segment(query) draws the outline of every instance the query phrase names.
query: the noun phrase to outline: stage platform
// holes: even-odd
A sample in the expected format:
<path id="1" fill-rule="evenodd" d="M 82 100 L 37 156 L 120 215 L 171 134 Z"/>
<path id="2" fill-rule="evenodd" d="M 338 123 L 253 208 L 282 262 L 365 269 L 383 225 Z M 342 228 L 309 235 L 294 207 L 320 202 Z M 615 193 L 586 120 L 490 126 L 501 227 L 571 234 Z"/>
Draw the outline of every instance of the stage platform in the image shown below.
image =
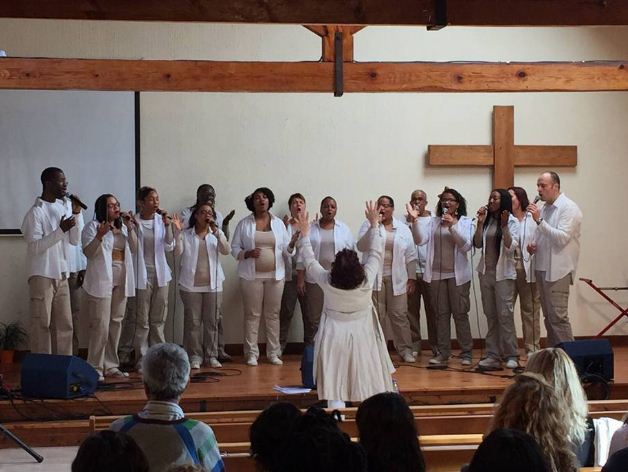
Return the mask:
<path id="1" fill-rule="evenodd" d="M 318 403 L 316 392 L 294 395 L 284 395 L 273 390 L 275 386 L 301 386 L 300 355 L 285 355 L 283 366 L 271 365 L 262 357 L 258 367 L 248 367 L 241 357 L 235 357 L 233 362 L 225 363 L 222 369 L 203 368 L 198 371 L 192 371 L 192 380 L 181 402 L 183 409 L 189 412 L 262 409 L 273 401 L 288 400 L 301 407 L 307 407 Z M 515 374 L 509 369 L 495 372 L 479 373 L 470 368 L 464 368 L 456 357 L 452 357 L 447 370 L 431 370 L 427 368 L 430 353 L 425 351 L 416 364 L 400 363 L 397 355 L 391 355 L 397 369 L 395 376 L 400 392 L 411 405 L 422 405 L 468 403 L 492 403 L 496 401 Z M 133 372 L 128 379 L 107 379 L 106 385 L 91 397 L 66 400 L 23 399 L 17 393 L 14 399 L 0 401 L 0 417 L 4 423 L 19 421 L 56 421 L 86 418 L 92 415 L 118 415 L 135 413 L 146 401 L 140 376 Z M 628 346 L 615 347 L 615 380 L 609 387 L 609 399 L 628 399 Z M 0 371 L 4 377 L 4 386 L 10 390 L 19 387 L 19 365 L 0 366 Z M 603 389 L 596 387 L 591 399 L 602 399 Z M 474 353 L 474 363 L 480 359 L 480 351 Z"/>

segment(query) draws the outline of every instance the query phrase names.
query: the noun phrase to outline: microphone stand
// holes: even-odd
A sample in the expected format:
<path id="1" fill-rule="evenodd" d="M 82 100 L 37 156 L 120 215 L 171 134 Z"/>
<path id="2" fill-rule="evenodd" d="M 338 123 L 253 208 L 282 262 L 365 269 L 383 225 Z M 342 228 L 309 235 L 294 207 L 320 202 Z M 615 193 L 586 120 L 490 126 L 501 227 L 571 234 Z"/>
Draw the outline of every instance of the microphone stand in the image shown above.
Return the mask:
<path id="1" fill-rule="evenodd" d="M 0 423 L 0 431 L 7 437 L 12 440 L 16 443 L 25 451 L 29 454 L 39 463 L 43 462 L 44 458 L 36 452 L 19 438 L 10 431 L 8 430 Z"/>

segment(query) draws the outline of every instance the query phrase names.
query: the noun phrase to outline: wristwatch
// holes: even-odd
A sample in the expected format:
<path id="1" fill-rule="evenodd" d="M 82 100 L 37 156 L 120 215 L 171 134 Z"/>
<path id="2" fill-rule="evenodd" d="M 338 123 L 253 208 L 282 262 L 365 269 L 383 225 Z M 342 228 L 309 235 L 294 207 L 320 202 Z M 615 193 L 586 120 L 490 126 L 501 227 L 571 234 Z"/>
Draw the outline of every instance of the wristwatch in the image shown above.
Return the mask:
<path id="1" fill-rule="evenodd" d="M 543 221 L 545 219 L 541 218 L 535 223 L 538 225 L 540 225 Z"/>

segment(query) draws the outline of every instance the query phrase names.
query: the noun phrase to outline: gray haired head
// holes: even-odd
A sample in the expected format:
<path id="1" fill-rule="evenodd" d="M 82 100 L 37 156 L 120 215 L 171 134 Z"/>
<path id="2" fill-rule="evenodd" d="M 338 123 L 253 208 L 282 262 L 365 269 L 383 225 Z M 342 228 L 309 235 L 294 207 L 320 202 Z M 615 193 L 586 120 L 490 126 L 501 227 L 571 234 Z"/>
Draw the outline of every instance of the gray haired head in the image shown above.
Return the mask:
<path id="1" fill-rule="evenodd" d="M 188 355 L 180 346 L 170 343 L 162 343 L 150 347 L 142 359 L 142 367 L 143 379 L 149 399 L 161 401 L 178 400 L 186 388 L 189 381 L 190 369 L 190 365 Z"/>

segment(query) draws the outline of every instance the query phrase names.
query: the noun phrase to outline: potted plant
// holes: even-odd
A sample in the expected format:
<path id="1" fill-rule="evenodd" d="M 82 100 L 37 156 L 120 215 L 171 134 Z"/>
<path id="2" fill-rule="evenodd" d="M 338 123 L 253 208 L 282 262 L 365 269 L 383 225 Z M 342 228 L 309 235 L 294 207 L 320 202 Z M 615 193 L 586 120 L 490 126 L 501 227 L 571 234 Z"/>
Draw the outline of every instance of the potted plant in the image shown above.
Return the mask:
<path id="1" fill-rule="evenodd" d="M 11 364 L 13 361 L 15 351 L 18 347 L 26 342 L 28 335 L 26 331 L 19 320 L 7 323 L 0 323 L 0 363 L 5 364 Z"/>

